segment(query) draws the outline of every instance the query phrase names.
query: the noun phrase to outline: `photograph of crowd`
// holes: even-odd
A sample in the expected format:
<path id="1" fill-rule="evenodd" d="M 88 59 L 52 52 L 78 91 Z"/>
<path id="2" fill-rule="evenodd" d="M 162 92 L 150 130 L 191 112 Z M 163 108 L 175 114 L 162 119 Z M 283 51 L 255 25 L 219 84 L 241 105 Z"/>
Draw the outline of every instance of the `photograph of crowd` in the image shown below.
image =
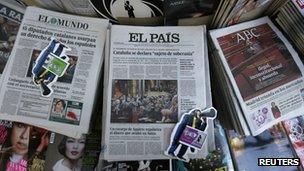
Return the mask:
<path id="1" fill-rule="evenodd" d="M 176 123 L 178 120 L 178 107 L 177 84 L 177 80 L 114 80 L 112 85 L 111 114 L 111 123 Z"/>

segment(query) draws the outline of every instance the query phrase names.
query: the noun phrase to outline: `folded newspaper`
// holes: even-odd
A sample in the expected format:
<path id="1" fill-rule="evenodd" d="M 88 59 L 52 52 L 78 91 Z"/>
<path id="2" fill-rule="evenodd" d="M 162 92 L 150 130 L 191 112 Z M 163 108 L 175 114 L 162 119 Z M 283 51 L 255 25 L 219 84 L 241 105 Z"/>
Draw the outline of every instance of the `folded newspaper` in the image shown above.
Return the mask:
<path id="1" fill-rule="evenodd" d="M 28 7 L 18 33 L 15 45 L 12 51 L 10 61 L 7 66 L 5 74 L 3 77 L 2 87 L 0 93 L 0 119 L 16 121 L 38 126 L 72 137 L 79 137 L 84 133 L 88 133 L 97 87 L 99 81 L 102 62 L 103 62 L 103 52 L 108 24 L 107 20 L 69 15 L 33 7 Z M 48 70 L 62 76 L 54 79 L 57 81 L 51 85 L 53 92 L 49 97 L 42 96 L 40 91 L 41 87 L 37 86 L 37 80 L 33 79 L 35 73 L 35 68 L 40 61 L 38 59 L 42 50 L 54 42 L 53 51 L 55 47 L 59 50 L 62 43 L 71 49 L 65 52 L 65 59 L 68 59 L 68 66 L 59 58 L 53 58 L 51 64 L 60 64 L 60 72 L 56 73 L 54 68 L 50 65 L 44 65 Z M 64 70 L 64 73 L 59 73 Z"/>
<path id="2" fill-rule="evenodd" d="M 16 0 L 18 1 L 22 1 L 22 3 L 27 5 L 28 6 L 34 6 L 43 8 L 56 11 L 72 14 L 74 14 L 84 16 L 97 16 L 97 14 L 94 9 L 90 2 L 87 0 L 63 0 L 65 1 L 59 0 Z"/>
<path id="3" fill-rule="evenodd" d="M 25 9 L 7 0 L 2 0 L 0 3 L 0 78 L 3 73 L 4 75 L 4 69 L 9 59 L 10 54 L 13 48 L 14 43 L 22 20 Z"/>
<path id="4" fill-rule="evenodd" d="M 204 108 L 211 105 L 211 100 L 209 70 L 207 55 L 206 38 L 206 30 L 204 26 L 190 27 L 152 27 L 118 26 L 114 25 L 111 29 L 110 37 L 109 50 L 106 54 L 105 67 L 103 122 L 103 130 L 101 159 L 112 160 L 132 160 L 155 159 L 166 159 L 164 152 L 169 145 L 171 132 L 183 113 L 187 112 L 196 107 Z M 213 139 L 213 123 L 208 129 L 208 138 L 207 138 L 212 149 Z M 202 151 L 196 155 L 201 157 L 207 154 L 207 144 Z M 192 39 L 194 34 L 197 39 Z"/>
<path id="5" fill-rule="evenodd" d="M 236 106 L 240 106 L 240 111 L 237 115 L 239 120 L 242 120 L 242 128 L 250 130 L 246 134 L 258 135 L 266 129 L 283 120 L 289 119 L 303 114 L 304 99 L 301 95 L 304 91 L 304 84 L 303 79 L 304 67 L 297 54 L 290 44 L 282 34 L 267 17 L 229 27 L 222 29 L 214 30 L 210 31 L 211 38 L 217 51 L 218 59 L 218 68 L 224 67 L 222 75 L 228 75 L 228 80 L 221 83 L 228 87 L 232 86 L 234 92 L 230 92 L 230 96 L 235 96 L 237 99 Z"/>

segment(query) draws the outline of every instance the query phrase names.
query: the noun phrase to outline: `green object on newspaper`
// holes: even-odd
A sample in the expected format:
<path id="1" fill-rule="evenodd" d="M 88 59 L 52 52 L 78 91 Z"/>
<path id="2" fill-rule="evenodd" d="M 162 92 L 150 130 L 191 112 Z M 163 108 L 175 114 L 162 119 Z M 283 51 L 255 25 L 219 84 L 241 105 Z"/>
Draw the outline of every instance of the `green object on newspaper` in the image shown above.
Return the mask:
<path id="1" fill-rule="evenodd" d="M 64 73 L 69 64 L 69 63 L 65 61 L 56 55 L 52 54 L 49 55 L 49 56 L 51 60 L 50 61 L 45 67 L 46 69 L 59 77 L 63 76 Z"/>

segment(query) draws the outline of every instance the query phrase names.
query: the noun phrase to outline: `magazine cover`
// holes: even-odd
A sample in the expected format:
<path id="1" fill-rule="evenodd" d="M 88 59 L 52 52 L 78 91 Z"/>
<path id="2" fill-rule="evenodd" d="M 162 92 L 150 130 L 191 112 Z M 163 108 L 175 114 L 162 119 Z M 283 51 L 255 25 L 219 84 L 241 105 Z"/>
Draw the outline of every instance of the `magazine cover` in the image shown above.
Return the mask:
<path id="1" fill-rule="evenodd" d="M 53 133 L 52 141 L 50 143 L 49 148 L 46 154 L 46 158 L 45 171 L 63 171 L 63 169 L 79 171 L 92 171 L 96 169 L 99 161 L 99 157 L 101 150 L 101 116 L 100 114 L 101 110 L 101 106 L 102 100 L 100 100 L 92 115 L 91 132 L 80 138 L 76 139 L 59 134 Z"/>
<path id="2" fill-rule="evenodd" d="M 58 134 L 56 134 L 53 142 L 49 144 L 49 147 L 46 153 L 46 159 L 45 170 L 52 170 L 56 171 L 67 170 L 81 170 L 83 158 L 85 154 L 86 144 L 86 137 L 84 136 L 78 139 L 73 138 L 65 136 Z"/>
<path id="3" fill-rule="evenodd" d="M 16 122 L 12 122 L 1 120 L 0 123 L 0 130 L 1 134 L 0 145 L 1 155 L 0 160 L 0 170 L 15 171 L 24 171 L 28 170 L 32 171 L 40 171 L 44 170 L 45 158 L 45 153 L 47 149 L 50 139 L 50 133 L 46 130 L 36 127 L 22 123 Z"/>
<path id="4" fill-rule="evenodd" d="M 294 118 L 290 120 L 284 121 L 283 124 L 285 128 L 286 132 L 293 147 L 297 155 L 300 159 L 302 167 L 303 169 L 304 167 L 304 118 L 303 116 L 299 116 L 301 117 Z"/>
<path id="5" fill-rule="evenodd" d="M 279 124 L 266 131 L 257 136 L 251 136 L 243 137 L 239 135 L 233 131 L 228 131 L 229 143 L 232 152 L 236 169 L 239 170 L 253 171 L 257 170 L 262 171 L 282 171 L 280 170 L 289 171 L 294 171 L 298 170 L 297 166 L 278 166 L 274 167 L 270 166 L 258 166 L 258 158 L 295 158 L 292 148 L 290 144 L 282 126 Z"/>
<path id="6" fill-rule="evenodd" d="M 237 97 L 244 112 L 245 117 L 250 128 L 252 135 L 257 135 L 278 122 L 287 119 L 300 115 L 303 110 L 303 100 L 300 96 L 300 92 L 304 87 L 303 77 L 304 67 L 297 54 L 289 43 L 267 17 L 222 29 L 215 30 L 210 33 L 217 49 L 219 49 L 219 55 L 231 82 Z"/>
<path id="7" fill-rule="evenodd" d="M 18 6 L 14 6 L 10 3 L 5 0 L 0 2 L 0 76 L 2 75 L 3 71 L 8 60 L 14 44 L 22 19 L 23 19 L 24 9 Z"/>
<path id="8" fill-rule="evenodd" d="M 170 171 L 170 160 L 141 160 L 139 161 L 121 161 L 113 162 L 101 161 L 99 170 L 102 171 L 145 171 Z"/>
<path id="9" fill-rule="evenodd" d="M 188 18 L 189 24 L 190 26 L 191 22 L 189 21 L 194 21 L 198 20 L 202 21 L 207 20 L 205 21 L 210 21 L 212 17 L 209 15 L 212 15 L 215 11 L 220 2 L 220 0 L 198 0 L 194 1 L 174 0 L 168 0 L 164 1 L 164 6 L 165 24 L 168 25 L 176 25 L 182 21 L 186 22 L 183 20 L 178 20 L 184 18 Z M 208 24 L 208 22 L 205 23 Z M 207 19 L 202 19 L 205 18 Z"/>
<path id="10" fill-rule="evenodd" d="M 304 15 L 304 4 L 303 0 L 292 0 L 293 3 L 297 8 L 302 15 L 303 17 Z"/>
<path id="11" fill-rule="evenodd" d="M 103 17 L 104 18 L 108 19 L 113 22 L 116 23 L 118 22 L 117 17 L 136 18 L 145 18 L 158 17 L 163 16 L 163 0 L 126 0 L 122 1 L 116 0 L 101 0 L 103 1 L 95 0 L 90 0 L 90 1 L 97 13 Z"/>

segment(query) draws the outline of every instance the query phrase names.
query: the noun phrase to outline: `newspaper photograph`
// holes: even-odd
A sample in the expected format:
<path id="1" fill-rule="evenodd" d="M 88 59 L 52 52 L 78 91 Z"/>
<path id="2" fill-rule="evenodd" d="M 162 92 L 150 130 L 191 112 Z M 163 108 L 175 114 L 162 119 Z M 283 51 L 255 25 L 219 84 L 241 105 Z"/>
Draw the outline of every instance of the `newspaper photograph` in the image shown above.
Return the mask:
<path id="1" fill-rule="evenodd" d="M 103 60 L 103 52 L 108 24 L 107 20 L 69 15 L 50 11 L 33 7 L 28 7 L 18 33 L 16 41 L 6 73 L 3 79 L 3 85 L 1 91 L 0 106 L 0 118 L 36 125 L 66 135 L 73 137 L 80 137 L 82 133 L 87 133 L 89 128 L 90 118 L 92 113 L 96 90 Z"/>
<path id="2" fill-rule="evenodd" d="M 236 93 L 248 124 L 252 135 L 257 135 L 273 125 L 283 120 L 291 118 L 300 115 L 303 108 L 303 100 L 300 95 L 301 91 L 304 87 L 303 76 L 303 66 L 297 54 L 288 42 L 267 17 L 223 29 L 211 31 L 211 36 L 216 47 L 219 51 L 220 57 Z"/>
<path id="3" fill-rule="evenodd" d="M 6 1 L 1 1 L 0 4 L 0 78 L 3 73 L 5 67 L 7 63 L 15 41 L 22 19 L 23 19 L 24 9 L 19 7 L 20 6 L 14 6 Z"/>
<path id="4" fill-rule="evenodd" d="M 171 132 L 183 113 L 187 112 L 195 107 L 206 108 L 207 100 L 206 94 L 209 83 L 206 83 L 205 48 L 205 27 L 200 26 L 194 27 L 148 27 L 118 26 L 114 25 L 111 30 L 109 59 L 107 63 L 109 67 L 105 73 L 105 88 L 104 93 L 106 96 L 105 107 L 103 111 L 103 130 L 101 159 L 120 161 L 126 160 L 159 159 L 166 159 L 164 152 L 169 145 Z M 193 34 L 197 35 L 197 39 L 191 38 Z"/>

